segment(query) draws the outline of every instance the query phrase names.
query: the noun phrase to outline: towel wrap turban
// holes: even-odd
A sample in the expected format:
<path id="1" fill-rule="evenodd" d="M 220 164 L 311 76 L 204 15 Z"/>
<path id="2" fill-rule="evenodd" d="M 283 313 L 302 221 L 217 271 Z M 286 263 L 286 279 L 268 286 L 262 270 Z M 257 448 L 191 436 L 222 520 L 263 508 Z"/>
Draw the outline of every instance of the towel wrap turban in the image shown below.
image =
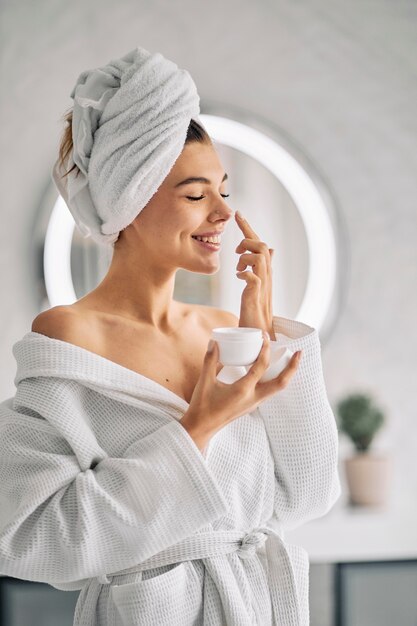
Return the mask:
<path id="1" fill-rule="evenodd" d="M 64 168 L 56 161 L 52 170 L 52 178 L 59 192 L 65 201 L 81 233 L 100 244 L 115 243 L 120 231 L 130 224 L 150 200 L 170 171 L 183 149 L 190 120 L 199 120 L 199 98 L 196 87 L 189 73 L 158 53 L 152 53 L 141 47 L 137 47 L 122 58 L 110 61 L 106 66 L 81 72 L 70 95 L 74 101 L 72 125 L 73 148 Z M 75 164 L 79 167 L 79 174 L 75 169 L 65 177 L 60 177 Z"/>

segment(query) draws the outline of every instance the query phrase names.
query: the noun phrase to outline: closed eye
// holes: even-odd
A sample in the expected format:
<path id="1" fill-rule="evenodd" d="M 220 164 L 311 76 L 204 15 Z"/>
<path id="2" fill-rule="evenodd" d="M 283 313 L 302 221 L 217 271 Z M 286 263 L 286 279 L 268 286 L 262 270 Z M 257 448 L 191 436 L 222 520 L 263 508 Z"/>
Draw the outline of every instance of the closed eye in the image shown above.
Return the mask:
<path id="1" fill-rule="evenodd" d="M 187 198 L 191 200 L 196 201 L 200 200 L 206 197 L 206 196 L 203 195 L 199 197 L 195 197 L 187 196 Z M 230 196 L 230 194 L 219 194 L 224 198 L 226 198 Z"/>

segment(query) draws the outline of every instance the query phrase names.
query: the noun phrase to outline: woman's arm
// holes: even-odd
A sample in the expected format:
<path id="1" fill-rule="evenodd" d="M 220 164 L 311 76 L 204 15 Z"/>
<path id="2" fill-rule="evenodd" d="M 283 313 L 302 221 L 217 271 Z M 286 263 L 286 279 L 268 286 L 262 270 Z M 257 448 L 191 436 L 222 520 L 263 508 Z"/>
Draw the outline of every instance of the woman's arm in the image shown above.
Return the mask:
<path id="1" fill-rule="evenodd" d="M 88 414 L 79 385 L 71 381 L 34 377 L 20 382 L 16 397 L 0 403 L 0 574 L 52 584 L 69 583 L 131 567 L 192 534 L 227 511 L 228 505 L 198 448 L 183 426 L 175 418 L 132 444 L 121 459 L 109 456 L 99 445 L 88 424 Z M 68 429 L 66 437 L 50 421 L 54 417 Z"/>
<path id="2" fill-rule="evenodd" d="M 274 514 L 284 527 L 291 528 L 326 514 L 342 494 L 338 472 L 338 432 L 334 416 L 328 400 L 323 374 L 319 336 L 316 329 L 300 322 L 281 317 L 274 316 L 273 321 L 277 342 L 281 345 L 287 345 L 291 351 L 303 350 L 299 368 L 287 387 L 266 400 L 256 409 L 264 421 L 274 462 L 274 467 L 276 482 Z"/>

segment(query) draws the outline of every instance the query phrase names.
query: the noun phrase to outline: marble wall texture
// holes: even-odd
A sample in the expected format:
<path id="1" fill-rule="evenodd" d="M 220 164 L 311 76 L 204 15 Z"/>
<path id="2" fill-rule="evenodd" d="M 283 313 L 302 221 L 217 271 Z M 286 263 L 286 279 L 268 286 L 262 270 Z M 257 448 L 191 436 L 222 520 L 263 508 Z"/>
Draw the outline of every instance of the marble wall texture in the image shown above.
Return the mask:
<path id="1" fill-rule="evenodd" d="M 417 4 L 412 0 L 257 0 L 212 0 L 204 3 L 193 0 L 99 0 L 81 1 L 29 0 L 1 3 L 1 21 L 0 172 L 1 180 L 0 279 L 0 398 L 14 394 L 15 361 L 10 347 L 28 330 L 38 311 L 34 288 L 34 262 L 30 255 L 30 243 L 40 199 L 49 181 L 49 170 L 56 156 L 61 126 L 60 117 L 71 104 L 69 94 L 76 77 L 84 69 L 105 63 L 138 45 L 157 50 L 189 70 L 198 86 L 202 104 L 207 100 L 248 109 L 279 126 L 300 145 L 332 189 L 343 219 L 350 259 L 342 309 L 329 340 L 323 346 L 323 362 L 330 401 L 333 405 L 346 391 L 371 390 L 387 413 L 387 426 L 374 441 L 375 449 L 389 450 L 395 460 L 394 497 L 415 498 L 417 483 L 416 445 L 417 437 L 416 377 L 417 337 L 414 324 L 417 317 L 417 38 Z M 350 454 L 350 443 L 341 437 L 341 456 Z"/>

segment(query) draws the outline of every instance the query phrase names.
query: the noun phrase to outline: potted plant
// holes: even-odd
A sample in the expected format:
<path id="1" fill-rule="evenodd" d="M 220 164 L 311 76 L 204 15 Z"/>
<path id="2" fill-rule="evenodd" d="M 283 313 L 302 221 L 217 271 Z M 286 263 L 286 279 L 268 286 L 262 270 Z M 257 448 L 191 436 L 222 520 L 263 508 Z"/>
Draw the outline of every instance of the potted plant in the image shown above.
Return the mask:
<path id="1" fill-rule="evenodd" d="M 344 432 L 351 440 L 354 446 L 356 454 L 349 458 L 344 459 L 344 466 L 350 498 L 350 504 L 356 505 L 377 506 L 385 503 L 388 492 L 389 483 L 391 476 L 391 458 L 385 453 L 370 453 L 371 444 L 375 435 L 385 422 L 384 412 L 378 407 L 370 394 L 366 393 L 350 393 L 343 398 L 336 404 L 336 411 L 339 431 Z"/>

